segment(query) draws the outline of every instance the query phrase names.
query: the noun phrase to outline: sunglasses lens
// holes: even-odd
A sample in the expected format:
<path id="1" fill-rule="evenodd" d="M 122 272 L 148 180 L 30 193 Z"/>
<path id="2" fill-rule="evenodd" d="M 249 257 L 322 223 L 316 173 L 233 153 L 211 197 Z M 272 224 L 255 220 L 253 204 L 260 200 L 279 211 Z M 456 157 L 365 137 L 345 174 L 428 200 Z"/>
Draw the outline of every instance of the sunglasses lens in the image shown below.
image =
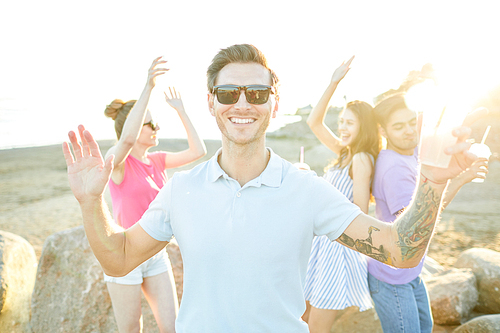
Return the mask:
<path id="1" fill-rule="evenodd" d="M 251 86 L 246 89 L 246 98 L 249 103 L 257 105 L 265 104 L 268 101 L 270 90 L 268 87 L 262 86 Z"/>
<path id="2" fill-rule="evenodd" d="M 228 105 L 232 104 L 235 104 L 238 100 L 239 99 L 240 91 L 238 87 L 222 86 L 224 87 L 218 87 L 216 91 L 217 97 L 219 103 Z"/>
<path id="3" fill-rule="evenodd" d="M 215 92 L 217 96 L 217 100 L 222 104 L 229 105 L 237 103 L 239 99 L 241 89 L 244 89 L 247 102 L 251 104 L 258 105 L 265 104 L 268 100 L 271 89 L 269 86 L 260 85 L 238 86 L 226 85 L 228 86 L 220 86 L 216 87 Z"/>

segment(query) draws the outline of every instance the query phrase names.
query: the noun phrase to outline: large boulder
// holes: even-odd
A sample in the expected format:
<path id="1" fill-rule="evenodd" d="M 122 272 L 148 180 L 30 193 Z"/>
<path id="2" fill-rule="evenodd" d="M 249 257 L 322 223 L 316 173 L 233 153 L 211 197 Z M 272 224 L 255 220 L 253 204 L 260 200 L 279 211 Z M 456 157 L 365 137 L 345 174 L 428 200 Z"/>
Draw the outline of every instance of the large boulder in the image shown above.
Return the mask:
<path id="1" fill-rule="evenodd" d="M 30 312 L 30 306 L 32 293 L 35 282 L 37 263 L 35 251 L 32 245 L 22 237 L 8 232 L 0 231 L 0 332 L 7 332 L 11 333 L 24 332 L 29 332 Z"/>
<path id="2" fill-rule="evenodd" d="M 444 271 L 446 269 L 442 266 L 438 262 L 427 255 L 424 260 L 424 264 L 421 273 L 421 277 L 425 278 Z"/>
<path id="3" fill-rule="evenodd" d="M 455 264 L 455 267 L 460 268 L 470 268 L 476 276 L 478 286 L 479 296 L 478 303 L 475 310 L 482 313 L 495 314 L 500 313 L 500 253 L 492 250 L 480 248 L 472 248 L 461 253 Z"/>
<path id="4" fill-rule="evenodd" d="M 476 279 L 472 271 L 468 269 L 450 269 L 424 278 L 428 290 L 434 322 L 439 325 L 458 325 L 467 320 L 477 303 L 478 297 L 478 292 L 476 288 Z"/>
<path id="5" fill-rule="evenodd" d="M 82 226 L 56 233 L 47 238 L 44 244 L 38 269 L 31 307 L 32 314 L 31 325 L 33 333 L 58 332 L 118 332 L 112 308 L 111 302 L 99 263 L 93 254 Z M 142 304 L 144 333 L 153 332 L 159 332 L 151 310 L 143 297 Z"/>
<path id="6" fill-rule="evenodd" d="M 475 318 L 460 326 L 453 331 L 453 333 L 493 333 L 500 332 L 500 313 L 495 315 L 486 315 Z"/>

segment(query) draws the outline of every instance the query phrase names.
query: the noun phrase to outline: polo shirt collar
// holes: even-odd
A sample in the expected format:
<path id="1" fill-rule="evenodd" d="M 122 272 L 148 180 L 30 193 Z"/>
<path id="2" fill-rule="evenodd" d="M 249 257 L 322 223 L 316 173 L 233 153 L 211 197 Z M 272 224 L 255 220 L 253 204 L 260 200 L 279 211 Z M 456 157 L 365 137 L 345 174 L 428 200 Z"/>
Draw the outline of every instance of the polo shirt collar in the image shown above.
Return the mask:
<path id="1" fill-rule="evenodd" d="M 282 158 L 275 154 L 271 148 L 267 147 L 270 152 L 270 159 L 266 168 L 257 178 L 249 182 L 248 185 L 252 184 L 255 186 L 265 185 L 271 187 L 278 187 L 281 185 L 283 177 L 283 169 Z M 208 180 L 212 182 L 217 181 L 220 177 L 229 178 L 229 177 L 220 166 L 218 162 L 218 156 L 222 153 L 222 148 L 219 148 L 212 158 L 208 161 Z"/>

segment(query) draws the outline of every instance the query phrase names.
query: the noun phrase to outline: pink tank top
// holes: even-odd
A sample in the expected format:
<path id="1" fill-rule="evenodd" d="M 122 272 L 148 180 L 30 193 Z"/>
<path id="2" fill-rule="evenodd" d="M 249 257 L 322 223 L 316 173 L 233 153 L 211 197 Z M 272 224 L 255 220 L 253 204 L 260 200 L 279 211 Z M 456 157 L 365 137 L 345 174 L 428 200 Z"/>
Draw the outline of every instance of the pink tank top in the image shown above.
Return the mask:
<path id="1" fill-rule="evenodd" d="M 118 185 L 111 180 L 109 182 L 110 193 L 112 198 L 113 214 L 115 222 L 125 228 L 128 228 L 135 224 L 140 219 L 160 190 L 167 181 L 168 177 L 165 169 L 165 164 L 166 152 L 153 152 L 146 155 L 150 161 L 149 165 L 144 163 L 129 155 L 125 161 L 123 181 Z"/>

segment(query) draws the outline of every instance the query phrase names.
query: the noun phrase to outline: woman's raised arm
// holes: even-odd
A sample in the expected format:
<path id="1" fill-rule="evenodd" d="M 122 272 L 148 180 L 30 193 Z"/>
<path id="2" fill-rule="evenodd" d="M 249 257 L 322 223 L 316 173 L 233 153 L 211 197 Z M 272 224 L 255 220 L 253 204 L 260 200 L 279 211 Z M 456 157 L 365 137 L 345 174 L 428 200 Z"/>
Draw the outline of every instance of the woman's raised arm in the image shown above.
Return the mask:
<path id="1" fill-rule="evenodd" d="M 350 69 L 350 65 L 354 57 L 353 55 L 345 64 L 344 62 L 335 70 L 330 83 L 320 99 L 309 115 L 307 122 L 308 125 L 319 140 L 323 144 L 338 155 L 342 147 L 340 144 L 340 139 L 328 128 L 324 122 L 329 102 L 335 91 L 339 82 L 341 81 Z"/>
<path id="2" fill-rule="evenodd" d="M 114 173 L 122 171 L 122 167 L 124 162 L 130 153 L 141 132 L 143 126 L 149 100 L 152 90 L 155 85 L 155 81 L 156 77 L 165 74 L 169 69 L 158 66 L 167 62 L 166 60 L 162 60 L 161 57 L 157 57 L 152 63 L 148 71 L 148 75 L 146 84 L 142 92 L 140 97 L 134 105 L 127 118 L 124 124 L 122 132 L 118 142 L 115 146 L 111 147 L 106 154 L 106 157 L 112 154 L 115 154 L 114 165 Z"/>
<path id="3" fill-rule="evenodd" d="M 165 98 L 168 104 L 177 111 L 186 131 L 189 147 L 188 149 L 179 152 L 171 153 L 167 153 L 165 165 L 166 169 L 175 168 L 192 162 L 206 155 L 206 148 L 204 142 L 200 138 L 196 130 L 186 112 L 179 92 L 176 92 L 175 88 L 169 88 L 170 92 L 170 96 L 165 92 Z"/>

